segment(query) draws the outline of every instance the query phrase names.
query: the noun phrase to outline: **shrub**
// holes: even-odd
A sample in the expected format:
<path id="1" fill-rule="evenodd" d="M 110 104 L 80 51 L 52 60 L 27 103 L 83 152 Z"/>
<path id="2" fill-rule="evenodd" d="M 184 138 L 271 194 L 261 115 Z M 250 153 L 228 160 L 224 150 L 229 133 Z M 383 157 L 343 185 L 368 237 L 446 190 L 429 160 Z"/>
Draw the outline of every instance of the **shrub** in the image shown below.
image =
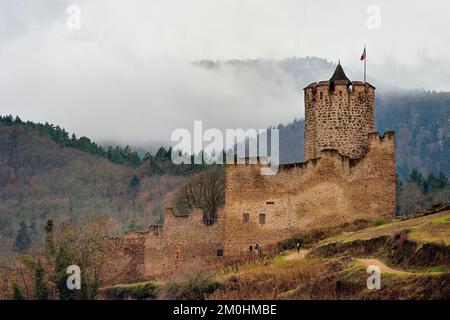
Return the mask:
<path id="1" fill-rule="evenodd" d="M 380 226 L 385 224 L 386 223 L 382 220 L 378 220 L 373 224 L 376 226 Z"/>
<path id="2" fill-rule="evenodd" d="M 105 291 L 105 296 L 109 299 L 124 299 L 125 297 L 125 291 L 123 287 L 113 287 L 111 288 L 107 288 Z"/>
<path id="3" fill-rule="evenodd" d="M 156 297 L 159 291 L 159 286 L 151 282 L 143 284 L 138 284 L 116 287 L 110 288 L 106 290 L 106 297 L 113 299 L 126 299 L 130 297 L 134 299 L 147 299 Z"/>
<path id="4" fill-rule="evenodd" d="M 154 297 L 158 294 L 159 289 L 157 285 L 153 283 L 150 282 L 145 284 L 137 285 L 130 287 L 130 294 L 132 298 L 139 299 L 153 298 Z"/>
<path id="5" fill-rule="evenodd" d="M 191 278 L 187 280 L 170 282 L 167 288 L 167 293 L 169 297 L 178 300 L 204 300 L 206 294 L 211 294 L 216 290 L 224 287 L 221 283 L 215 280 L 210 276 L 203 273 L 198 273 Z"/>
<path id="6" fill-rule="evenodd" d="M 305 242 L 305 237 L 302 235 L 297 235 L 293 237 L 292 238 L 281 241 L 277 243 L 278 250 L 282 251 L 291 249 L 295 249 L 297 243 L 301 243 L 300 244 L 302 247 L 306 241 Z"/>

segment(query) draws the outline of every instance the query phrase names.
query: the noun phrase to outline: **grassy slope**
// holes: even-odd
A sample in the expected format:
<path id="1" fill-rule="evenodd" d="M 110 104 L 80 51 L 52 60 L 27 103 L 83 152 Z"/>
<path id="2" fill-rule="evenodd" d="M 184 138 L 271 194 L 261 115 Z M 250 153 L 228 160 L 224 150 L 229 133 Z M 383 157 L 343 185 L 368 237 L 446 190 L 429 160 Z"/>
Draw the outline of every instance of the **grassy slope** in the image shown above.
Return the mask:
<path id="1" fill-rule="evenodd" d="M 430 215 L 373 227 L 369 227 L 353 232 L 345 232 L 340 235 L 328 238 L 302 249 L 299 255 L 295 250 L 287 250 L 275 256 L 251 260 L 236 266 L 221 270 L 212 276 L 205 273 L 194 274 L 183 280 L 183 287 L 175 281 L 166 280 L 158 283 L 161 289 L 160 293 L 156 298 L 168 299 L 182 298 L 196 299 L 202 296 L 208 299 L 233 299 L 238 300 L 261 299 L 441 299 L 450 296 L 450 264 L 438 265 L 416 268 L 405 268 L 401 265 L 382 262 L 384 253 L 379 251 L 372 256 L 353 250 L 352 244 L 375 240 L 381 237 L 394 238 L 400 231 L 408 229 L 409 240 L 422 246 L 436 242 L 447 247 L 450 234 L 450 211 Z M 366 283 L 369 274 L 366 273 L 367 263 L 375 263 L 386 266 L 382 270 L 382 290 L 367 290 Z M 317 250 L 335 243 L 347 244 L 350 250 L 326 256 L 316 254 Z M 116 287 L 103 288 L 101 295 L 104 299 L 105 294 Z M 177 293 L 170 293 L 173 286 L 178 286 Z M 381 249 L 388 250 L 388 246 Z M 211 291 L 211 287 L 218 288 Z"/>
<path id="2" fill-rule="evenodd" d="M 326 239 L 321 242 L 320 245 L 338 241 L 345 242 L 349 242 L 361 239 L 370 239 L 382 236 L 390 236 L 402 230 L 408 230 L 409 232 L 408 238 L 422 243 L 426 243 L 440 241 L 444 242 L 446 245 L 450 245 L 450 211 L 446 211 L 439 213 L 410 219 L 402 221 L 397 221 L 392 223 L 371 227 L 358 231 L 350 233 L 344 233 L 338 236 Z"/>
<path id="3" fill-rule="evenodd" d="M 218 290 L 207 297 L 213 299 L 356 299 L 438 299 L 448 297 L 450 293 L 450 265 L 440 265 L 404 270 L 398 265 L 389 265 L 394 268 L 395 272 L 382 272 L 382 290 L 367 290 L 366 281 L 369 275 L 366 270 L 365 260 L 361 260 L 362 256 L 353 255 L 353 250 L 346 251 L 339 255 L 332 254 L 325 256 L 310 254 L 304 258 L 302 254 L 298 255 L 294 250 L 284 252 L 276 257 L 244 265 L 238 270 L 227 274 L 219 273 L 215 278 L 224 284 L 225 289 Z M 448 248 L 450 237 L 450 211 L 368 228 L 326 239 L 311 247 L 310 252 L 336 242 L 350 244 L 366 240 L 372 240 L 383 236 L 392 237 L 403 230 L 408 229 L 409 240 L 416 242 L 421 246 L 436 242 L 440 243 L 444 242 Z"/>

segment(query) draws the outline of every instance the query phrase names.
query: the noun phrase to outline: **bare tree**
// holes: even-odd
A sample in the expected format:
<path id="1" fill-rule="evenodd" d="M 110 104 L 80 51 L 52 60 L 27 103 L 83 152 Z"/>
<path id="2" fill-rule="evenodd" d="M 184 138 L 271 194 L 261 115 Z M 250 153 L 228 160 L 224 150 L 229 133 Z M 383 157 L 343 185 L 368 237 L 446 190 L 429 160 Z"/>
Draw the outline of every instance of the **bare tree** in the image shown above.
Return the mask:
<path id="1" fill-rule="evenodd" d="M 203 212 L 204 224 L 214 224 L 217 218 L 217 211 L 225 204 L 224 187 L 224 171 L 219 168 L 215 167 L 201 173 L 195 176 L 185 185 L 178 191 L 175 197 L 175 206 L 178 212 L 186 214 L 193 209 L 201 209 Z"/>

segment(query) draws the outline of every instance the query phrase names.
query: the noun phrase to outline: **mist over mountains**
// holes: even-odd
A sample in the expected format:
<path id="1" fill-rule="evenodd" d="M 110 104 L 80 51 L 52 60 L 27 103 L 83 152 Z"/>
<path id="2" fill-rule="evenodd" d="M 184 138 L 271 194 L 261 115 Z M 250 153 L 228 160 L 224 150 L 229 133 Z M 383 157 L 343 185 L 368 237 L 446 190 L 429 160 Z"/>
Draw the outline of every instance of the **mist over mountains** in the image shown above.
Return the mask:
<path id="1" fill-rule="evenodd" d="M 450 109 L 450 92 L 440 92 L 417 89 L 394 88 L 369 77 L 369 82 L 377 87 L 376 94 L 376 129 L 382 135 L 385 131 L 396 130 L 397 154 L 397 167 L 399 175 L 403 178 L 407 177 L 412 169 L 416 168 L 425 173 L 441 171 L 450 176 L 450 133 L 449 129 Z M 252 73 L 262 79 L 266 79 L 268 83 L 281 83 L 290 85 L 298 93 L 295 103 L 297 115 L 292 115 L 292 106 L 278 106 L 277 111 L 291 115 L 291 119 L 281 123 L 277 126 L 280 130 L 280 154 L 282 163 L 304 162 L 303 148 L 304 144 L 304 115 L 303 88 L 310 83 L 329 79 L 335 68 L 335 64 L 325 59 L 313 57 L 291 58 L 281 60 L 231 60 L 222 62 L 218 61 L 204 60 L 193 64 L 203 67 L 212 72 L 220 72 L 225 69 L 232 70 L 236 74 Z M 350 79 L 357 79 L 358 71 L 343 67 Z M 277 77 L 285 78 L 281 82 Z M 275 122 L 268 125 L 276 125 Z"/>
<path id="2" fill-rule="evenodd" d="M 54 121 L 53 113 L 49 117 L 45 107 L 29 102 L 37 110 L 43 107 L 40 117 L 47 117 L 39 121 L 58 124 L 70 132 L 74 132 L 79 136 L 85 135 L 104 146 L 115 145 L 129 145 L 143 157 L 147 151 L 155 154 L 160 147 L 174 145 L 169 140 L 172 131 L 181 127 L 193 131 L 193 121 L 203 120 L 204 129 L 217 128 L 223 131 L 227 128 L 253 128 L 260 129 L 280 125 L 281 161 L 285 163 L 303 161 L 303 123 L 304 113 L 303 88 L 312 82 L 329 79 L 335 69 L 336 63 L 317 57 L 293 57 L 280 60 L 270 59 L 238 60 L 201 60 L 186 64 L 180 60 L 168 65 L 166 60 L 160 67 L 154 66 L 158 61 L 148 62 L 148 69 L 134 71 L 128 74 L 128 85 L 135 85 L 133 91 L 114 91 L 112 87 L 98 99 L 95 90 L 97 84 L 93 83 L 93 89 L 81 100 L 67 92 L 74 101 L 66 103 L 62 99 L 60 108 L 69 114 L 79 109 L 68 121 L 70 125 Z M 403 178 L 414 168 L 422 169 L 425 173 L 441 171 L 450 176 L 448 156 L 449 144 L 449 131 L 448 124 L 450 105 L 449 93 L 406 88 L 395 88 L 371 77 L 370 67 L 367 80 L 376 87 L 376 128 L 382 134 L 389 129 L 397 132 L 397 170 Z M 360 80 L 361 72 L 348 67 L 341 61 L 348 77 L 353 80 Z M 87 113 L 77 107 L 78 104 L 91 104 L 85 99 L 93 99 L 99 104 Z M 13 113 L 25 120 L 37 121 L 20 113 Z M 8 101 L 3 101 L 2 107 L 9 107 Z M 119 95 L 121 99 L 115 99 L 114 95 Z M 155 89 L 155 80 L 158 84 Z"/>

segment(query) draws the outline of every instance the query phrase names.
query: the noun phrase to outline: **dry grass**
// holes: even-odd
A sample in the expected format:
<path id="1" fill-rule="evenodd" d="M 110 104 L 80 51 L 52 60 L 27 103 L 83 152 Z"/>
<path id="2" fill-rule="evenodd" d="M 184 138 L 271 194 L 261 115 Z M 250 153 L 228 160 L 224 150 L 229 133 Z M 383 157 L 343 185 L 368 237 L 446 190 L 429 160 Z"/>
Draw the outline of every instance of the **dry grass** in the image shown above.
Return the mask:
<path id="1" fill-rule="evenodd" d="M 413 229 L 409 234 L 409 239 L 424 243 L 429 242 L 442 242 L 447 245 L 450 245 L 450 213 L 445 218 L 445 216 L 438 218 L 432 220 L 424 224 L 419 227 Z"/>
<path id="2" fill-rule="evenodd" d="M 338 236 L 326 239 L 320 243 L 322 245 L 328 243 L 339 241 L 344 242 L 350 242 L 356 240 L 365 240 L 379 237 L 384 235 L 389 236 L 394 234 L 402 230 L 407 229 L 411 231 L 408 238 L 424 243 L 428 242 L 441 241 L 448 245 L 450 242 L 450 232 L 447 231 L 450 229 L 450 211 L 445 211 L 443 212 L 434 214 L 406 220 L 402 221 L 396 221 L 392 223 L 377 226 L 350 233 L 344 233 Z"/>
<path id="3" fill-rule="evenodd" d="M 367 273 L 364 266 L 348 252 L 341 257 L 333 257 L 329 259 L 315 259 L 311 256 L 299 259 L 289 259 L 294 251 L 284 251 L 283 253 L 264 259 L 242 262 L 237 266 L 217 274 L 216 279 L 223 283 L 224 287 L 206 296 L 207 299 L 244 300 L 267 299 L 353 299 L 357 298 L 370 299 L 395 299 L 408 298 L 431 299 L 445 296 L 448 290 L 442 286 L 439 277 L 449 277 L 445 274 L 446 266 L 428 268 L 424 274 L 420 272 L 389 274 L 384 283 L 384 289 L 374 293 L 366 288 Z M 319 245 L 325 244 L 337 241 L 345 243 L 363 239 L 374 239 L 383 235 L 394 236 L 403 230 L 408 230 L 407 234 L 416 241 L 423 243 L 437 241 L 449 243 L 450 217 L 450 212 L 448 211 L 421 217 L 375 226 L 355 232 L 346 232 L 336 237 L 322 241 Z M 402 289 L 405 284 L 414 292 Z M 431 280 L 433 285 L 427 286 L 427 279 Z"/>
<path id="4" fill-rule="evenodd" d="M 300 260 L 296 261 L 290 261 L 282 263 L 273 263 L 266 265 L 256 265 L 255 267 L 227 277 L 224 281 L 225 286 L 224 289 L 218 290 L 206 297 L 209 299 L 243 300 L 268 299 L 283 299 L 285 294 L 325 274 L 327 270 L 324 263 L 317 260 Z"/>

